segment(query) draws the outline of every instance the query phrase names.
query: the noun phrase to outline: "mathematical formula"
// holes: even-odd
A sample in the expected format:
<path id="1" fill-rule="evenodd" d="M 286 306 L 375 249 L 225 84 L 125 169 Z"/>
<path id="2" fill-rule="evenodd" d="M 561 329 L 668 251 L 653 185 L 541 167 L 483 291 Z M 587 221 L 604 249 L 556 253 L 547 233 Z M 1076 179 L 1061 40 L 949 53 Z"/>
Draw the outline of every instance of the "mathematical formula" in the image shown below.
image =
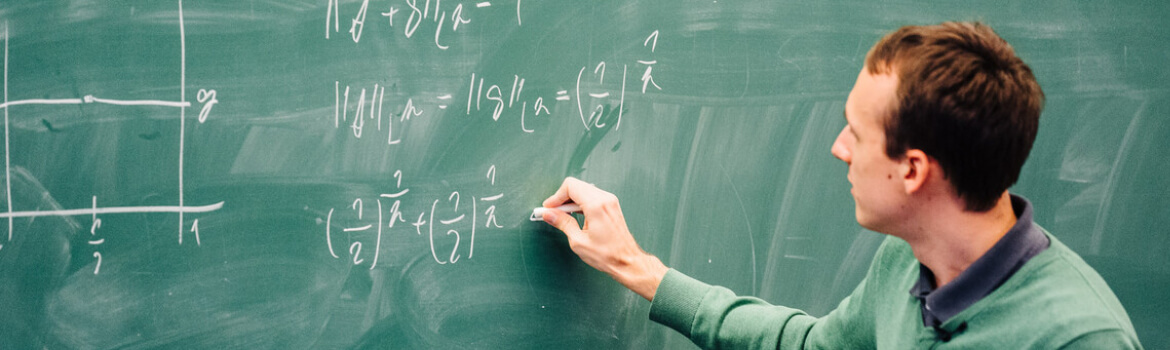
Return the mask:
<path id="1" fill-rule="evenodd" d="M 433 45 L 443 51 L 449 48 L 442 39 L 444 33 L 454 33 L 459 31 L 461 24 L 465 27 L 471 23 L 472 10 L 483 12 L 493 8 L 493 2 L 489 1 L 477 2 L 474 8 L 465 8 L 461 2 L 452 6 L 450 0 L 445 7 L 442 0 L 430 0 L 404 0 L 398 7 L 393 4 L 379 8 L 386 8 L 387 12 L 380 12 L 381 17 L 385 19 L 391 30 L 396 29 L 395 20 L 398 19 L 399 27 L 403 28 L 401 34 L 407 39 L 412 39 L 423 23 L 433 26 Z M 370 8 L 370 0 L 363 0 L 359 8 L 353 13 L 348 32 L 355 43 L 359 43 L 365 30 L 368 12 Z M 339 6 L 339 0 L 329 0 L 326 7 L 325 38 L 330 39 L 331 33 L 338 33 L 341 28 L 341 10 Z M 522 20 L 520 16 L 521 0 L 516 0 L 515 9 L 517 27 L 522 25 Z"/>
<path id="2" fill-rule="evenodd" d="M 395 192 L 372 195 L 368 198 L 356 198 L 347 206 L 340 208 L 330 208 L 325 219 L 324 239 L 331 257 L 338 258 L 345 254 L 354 265 L 368 264 L 370 269 L 377 267 L 384 236 L 392 232 L 414 232 L 416 238 L 426 240 L 435 263 L 442 264 L 454 264 L 465 258 L 473 259 L 477 233 L 495 232 L 502 228 L 496 216 L 497 204 L 506 194 L 501 192 L 469 194 L 465 192 L 453 191 L 440 198 L 411 198 L 410 187 L 403 187 L 403 171 L 396 171 L 393 176 L 396 184 Z M 494 188 L 496 179 L 496 167 L 492 165 L 484 176 L 488 188 Z M 419 202 L 425 204 L 419 209 L 411 211 L 406 207 Z M 345 244 L 334 245 L 335 241 L 349 242 Z M 339 238 L 339 234 L 345 234 L 349 239 Z M 342 232 L 336 232 L 335 227 L 340 227 Z M 371 242 L 373 253 L 369 252 Z"/>
<path id="3" fill-rule="evenodd" d="M 564 119 L 588 130 L 609 128 L 619 130 L 626 113 L 625 104 L 628 94 L 644 94 L 663 89 L 653 76 L 658 60 L 655 53 L 661 33 L 654 29 L 630 45 L 640 45 L 641 57 L 630 62 L 595 61 L 586 65 L 564 69 L 563 82 L 550 89 L 546 86 L 538 90 L 527 84 L 526 72 L 511 72 L 510 79 L 489 78 L 476 71 L 466 73 L 462 83 L 431 95 L 386 98 L 384 84 L 332 80 L 334 104 L 331 127 L 356 139 L 372 139 L 386 146 L 398 145 L 416 138 L 426 138 L 434 135 L 406 135 L 407 125 L 422 118 L 470 118 L 512 125 L 508 129 L 525 135 L 543 132 L 533 125 L 549 127 L 550 123 L 532 123 L 537 119 Z M 440 198 L 411 198 L 410 189 L 402 185 L 404 172 L 400 170 L 393 175 L 398 191 L 353 199 L 347 206 L 330 208 L 325 219 L 325 246 L 334 258 L 345 258 L 353 264 L 376 268 L 388 232 L 413 232 L 415 237 L 426 241 L 433 259 L 437 264 L 451 264 L 474 257 L 476 234 L 502 228 L 495 220 L 496 204 L 505 193 L 468 193 L 455 190 Z M 477 25 L 476 16 L 504 8 L 499 2 L 477 2 L 473 7 L 452 1 L 411 0 L 378 2 L 362 1 L 358 7 L 341 7 L 337 0 L 327 0 L 324 40 L 333 40 L 342 29 L 343 13 L 349 14 L 349 39 L 360 45 L 365 40 L 415 40 L 420 30 L 426 30 L 430 39 L 419 43 L 441 51 L 452 48 L 449 39 Z M 377 26 L 367 20 L 371 6 L 385 10 Z M 515 1 L 515 26 L 522 26 L 521 1 Z M 487 180 L 494 186 L 496 169 L 493 165 L 486 173 Z M 407 210 L 408 203 L 413 203 L 418 209 Z"/>
<path id="4" fill-rule="evenodd" d="M 551 110 L 557 103 L 570 103 L 583 128 L 587 130 L 605 128 L 620 129 L 625 110 L 625 104 L 632 68 L 640 71 L 640 88 L 637 93 L 644 94 L 650 89 L 663 90 L 654 79 L 653 70 L 657 62 L 654 55 L 660 33 L 654 30 L 640 43 L 646 50 L 646 59 L 635 60 L 633 68 L 629 62 L 613 68 L 604 61 L 578 68 L 575 77 L 566 77 L 567 88 L 554 91 L 533 91 L 525 88 L 526 78 L 520 73 L 513 74 L 511 81 L 491 81 L 475 72 L 469 73 L 464 86 L 452 87 L 452 90 L 467 88 L 464 101 L 456 101 L 456 94 L 445 92 L 434 95 L 395 101 L 391 100 L 388 108 L 384 86 L 375 83 L 369 86 L 359 86 L 340 81 L 333 81 L 334 99 L 332 122 L 334 129 L 348 128 L 354 138 L 361 139 L 371 126 L 381 135 L 385 135 L 385 145 L 396 145 L 403 141 L 403 126 L 413 119 L 439 116 L 438 111 L 445 111 L 458 102 L 465 116 L 488 115 L 493 122 L 506 122 L 515 125 L 515 129 L 527 134 L 537 133 L 536 129 L 530 125 L 531 118 L 553 118 Z"/>

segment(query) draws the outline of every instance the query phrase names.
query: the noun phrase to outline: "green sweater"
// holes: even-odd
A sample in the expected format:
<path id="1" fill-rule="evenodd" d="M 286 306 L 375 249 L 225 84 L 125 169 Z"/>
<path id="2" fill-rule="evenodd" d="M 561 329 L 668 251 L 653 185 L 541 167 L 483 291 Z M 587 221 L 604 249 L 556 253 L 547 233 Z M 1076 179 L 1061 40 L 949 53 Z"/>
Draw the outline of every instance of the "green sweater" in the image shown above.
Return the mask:
<path id="1" fill-rule="evenodd" d="M 1142 349 L 1128 316 L 1103 279 L 1075 253 L 1046 232 L 1051 242 L 1050 247 L 1031 259 L 993 292 L 945 322 L 937 329 L 923 326 L 919 301 L 908 292 L 919 276 L 919 264 L 905 240 L 887 237 L 877 252 L 865 278 L 837 308 L 822 318 L 811 317 L 796 309 L 770 305 L 758 298 L 738 297 L 728 289 L 703 283 L 671 269 L 658 288 L 650 310 L 650 318 L 680 332 L 702 348 L 829 349 Z"/>

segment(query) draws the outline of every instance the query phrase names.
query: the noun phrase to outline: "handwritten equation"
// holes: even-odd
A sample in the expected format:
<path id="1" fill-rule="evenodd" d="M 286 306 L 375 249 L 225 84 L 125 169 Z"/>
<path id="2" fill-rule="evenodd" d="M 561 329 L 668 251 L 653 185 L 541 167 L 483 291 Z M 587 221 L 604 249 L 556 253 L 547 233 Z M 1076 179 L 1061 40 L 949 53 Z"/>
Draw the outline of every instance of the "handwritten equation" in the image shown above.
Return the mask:
<path id="1" fill-rule="evenodd" d="M 445 44 L 442 36 L 446 32 L 454 33 L 459 31 L 461 24 L 465 27 L 470 24 L 473 10 L 484 11 L 493 8 L 493 2 L 489 1 L 477 2 L 474 8 L 466 7 L 461 3 L 445 6 L 442 0 L 428 0 L 405 0 L 399 6 L 391 5 L 382 7 L 388 10 L 379 14 L 388 22 L 390 29 L 402 28 L 402 35 L 408 39 L 413 38 L 423 23 L 428 23 L 427 30 L 433 30 L 433 44 L 442 51 L 451 47 Z M 354 11 L 348 32 L 355 43 L 360 42 L 366 26 L 367 17 L 370 7 L 370 0 L 363 0 L 358 10 Z M 341 11 L 338 0 L 329 0 L 326 7 L 325 38 L 330 39 L 331 33 L 338 33 L 341 28 Z M 516 0 L 515 9 L 517 26 L 523 25 L 520 13 L 521 0 Z M 397 18 L 398 26 L 394 25 Z"/>
<path id="2" fill-rule="evenodd" d="M 530 85 L 526 71 L 486 72 L 481 70 L 466 72 L 459 82 L 424 95 L 386 97 L 386 78 L 368 77 L 381 83 L 332 80 L 334 96 L 332 127 L 359 140 L 371 140 L 390 147 L 424 135 L 408 135 L 409 125 L 430 118 L 470 118 L 465 120 L 510 124 L 507 129 L 525 134 L 539 133 L 538 127 L 549 128 L 547 120 L 563 118 L 588 130 L 606 129 L 619 130 L 627 113 L 625 106 L 628 95 L 653 93 L 664 89 L 654 78 L 660 62 L 656 52 L 660 37 L 658 29 L 640 35 L 626 46 L 638 48 L 632 60 L 621 62 L 597 60 L 564 70 L 560 83 L 549 84 L 545 78 L 537 89 Z M 425 241 L 435 262 L 444 266 L 474 257 L 476 235 L 500 229 L 495 213 L 503 192 L 476 193 L 454 190 L 434 198 L 416 195 L 403 185 L 403 171 L 393 173 L 397 186 L 395 192 L 353 198 L 346 206 L 330 208 L 324 219 L 325 248 L 332 257 L 372 269 L 378 266 L 379 258 L 391 232 L 403 232 L 409 235 L 392 235 L 399 239 L 412 236 Z M 327 0 L 324 40 L 346 39 L 338 34 L 344 29 L 343 18 L 349 22 L 348 38 L 357 45 L 377 34 L 377 40 L 416 40 L 420 31 L 426 31 L 429 40 L 419 42 L 438 50 L 447 50 L 478 23 L 476 19 L 505 7 L 498 2 L 484 1 L 471 5 L 453 1 L 411 0 L 378 2 L 360 1 L 360 7 L 341 7 L 337 0 Z M 515 26 L 522 26 L 521 1 L 515 1 Z M 490 188 L 495 188 L 495 165 L 485 173 Z M 381 21 L 370 22 L 372 7 L 380 7 Z M 377 27 L 366 24 L 380 23 Z"/>
<path id="3" fill-rule="evenodd" d="M 471 72 L 465 81 L 466 93 L 464 101 L 457 101 L 454 94 L 446 92 L 418 99 L 408 98 L 404 101 L 391 101 L 391 106 L 386 108 L 385 86 L 378 84 L 366 87 L 360 87 L 339 81 L 333 81 L 335 99 L 333 121 L 334 129 L 349 128 L 354 138 L 359 139 L 368 134 L 368 127 L 373 126 L 379 134 L 384 134 L 387 146 L 402 143 L 404 126 L 413 119 L 430 117 L 458 102 L 465 116 L 490 115 L 492 122 L 513 122 L 520 131 L 531 134 L 537 131 L 529 122 L 534 118 L 548 118 L 552 116 L 551 108 L 558 103 L 572 103 L 585 130 L 605 128 L 620 129 L 625 110 L 627 88 L 634 79 L 640 84 L 639 94 L 646 94 L 649 89 L 662 90 L 661 86 L 654 80 L 653 71 L 658 62 L 655 54 L 660 32 L 654 31 L 641 41 L 645 58 L 615 66 L 603 61 L 580 67 L 570 88 L 553 91 L 537 91 L 525 90 L 526 77 L 518 73 L 512 75 L 511 81 L 492 81 L 475 72 Z M 635 71 L 639 78 L 631 78 L 631 70 Z M 620 78 L 614 79 L 619 72 Z"/>
<path id="4" fill-rule="evenodd" d="M 355 265 L 369 264 L 371 270 L 377 267 L 384 235 L 394 231 L 414 232 L 417 238 L 426 240 L 434 261 L 439 264 L 454 264 L 464 258 L 471 259 L 474 255 L 477 232 L 492 231 L 503 228 L 496 217 L 497 203 L 506 195 L 502 192 L 469 194 L 454 190 L 439 198 L 422 198 L 423 203 L 430 203 L 415 212 L 406 212 L 404 201 L 411 199 L 410 188 L 402 186 L 403 172 L 397 170 L 393 176 L 396 181 L 396 192 L 380 194 L 372 198 L 355 198 L 347 207 L 331 208 L 326 216 L 324 234 L 327 248 L 332 257 L 340 259 L 339 250 Z M 496 168 L 493 164 L 484 176 L 489 188 L 495 187 Z M 334 241 L 343 240 L 333 226 L 341 227 L 341 233 L 347 236 L 348 248 L 335 247 Z M 365 247 L 373 243 L 373 254 L 368 253 L 371 248 Z"/>

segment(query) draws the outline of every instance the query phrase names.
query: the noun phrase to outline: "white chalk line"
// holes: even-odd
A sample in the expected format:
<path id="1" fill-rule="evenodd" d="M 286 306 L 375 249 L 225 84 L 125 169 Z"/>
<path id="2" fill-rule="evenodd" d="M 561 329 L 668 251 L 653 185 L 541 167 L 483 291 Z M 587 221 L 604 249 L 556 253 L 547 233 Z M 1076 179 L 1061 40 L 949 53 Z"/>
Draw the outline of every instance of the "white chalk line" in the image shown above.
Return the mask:
<path id="1" fill-rule="evenodd" d="M 182 108 L 191 106 L 190 102 L 177 101 L 149 100 L 126 100 L 99 98 L 87 94 L 84 98 L 58 99 L 34 99 L 16 100 L 0 103 L 0 108 L 6 109 L 11 106 L 24 105 L 56 105 L 79 104 L 104 104 L 126 106 L 150 106 L 173 107 Z"/>
<path id="2" fill-rule="evenodd" d="M 5 172 L 7 203 L 7 214 L 13 213 L 12 204 L 13 204 L 11 186 L 10 152 L 9 112 L 6 106 L 9 104 L 8 97 L 8 80 L 9 32 L 7 20 L 5 23 L 4 65 L 3 79 L 4 79 L 3 93 L 4 116 L 5 148 Z M 11 241 L 13 236 L 14 224 L 13 220 L 9 217 L 8 224 L 8 241 Z"/>
<path id="3" fill-rule="evenodd" d="M 0 218 L 36 217 L 55 216 L 70 216 L 112 214 L 143 213 L 202 213 L 211 212 L 222 208 L 225 202 L 222 201 L 217 203 L 203 206 L 139 206 L 111 207 L 76 209 L 41 211 L 21 211 L 5 213 L 0 213 Z"/>
<path id="4" fill-rule="evenodd" d="M 186 108 L 180 108 L 180 129 L 178 163 L 178 201 L 179 207 L 184 207 L 184 164 L 185 142 L 185 112 Z M 180 37 L 180 104 L 187 104 L 185 97 L 185 76 L 186 68 L 185 45 L 185 29 L 182 0 L 178 0 L 178 13 Z M 178 242 L 182 244 L 184 220 L 183 211 L 178 211 Z"/>

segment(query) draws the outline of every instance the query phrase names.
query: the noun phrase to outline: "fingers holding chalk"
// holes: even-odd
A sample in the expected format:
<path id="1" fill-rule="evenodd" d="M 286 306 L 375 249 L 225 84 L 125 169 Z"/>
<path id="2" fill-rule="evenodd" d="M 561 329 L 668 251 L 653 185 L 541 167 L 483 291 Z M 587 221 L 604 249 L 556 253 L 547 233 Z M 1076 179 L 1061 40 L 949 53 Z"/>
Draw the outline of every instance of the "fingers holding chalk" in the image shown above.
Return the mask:
<path id="1" fill-rule="evenodd" d="M 554 208 L 546 208 L 542 207 L 534 208 L 529 220 L 533 221 L 543 221 L 543 218 L 546 212 L 553 211 L 559 211 L 568 213 L 572 213 L 581 212 L 582 210 L 580 206 L 574 203 L 567 203 Z"/>

